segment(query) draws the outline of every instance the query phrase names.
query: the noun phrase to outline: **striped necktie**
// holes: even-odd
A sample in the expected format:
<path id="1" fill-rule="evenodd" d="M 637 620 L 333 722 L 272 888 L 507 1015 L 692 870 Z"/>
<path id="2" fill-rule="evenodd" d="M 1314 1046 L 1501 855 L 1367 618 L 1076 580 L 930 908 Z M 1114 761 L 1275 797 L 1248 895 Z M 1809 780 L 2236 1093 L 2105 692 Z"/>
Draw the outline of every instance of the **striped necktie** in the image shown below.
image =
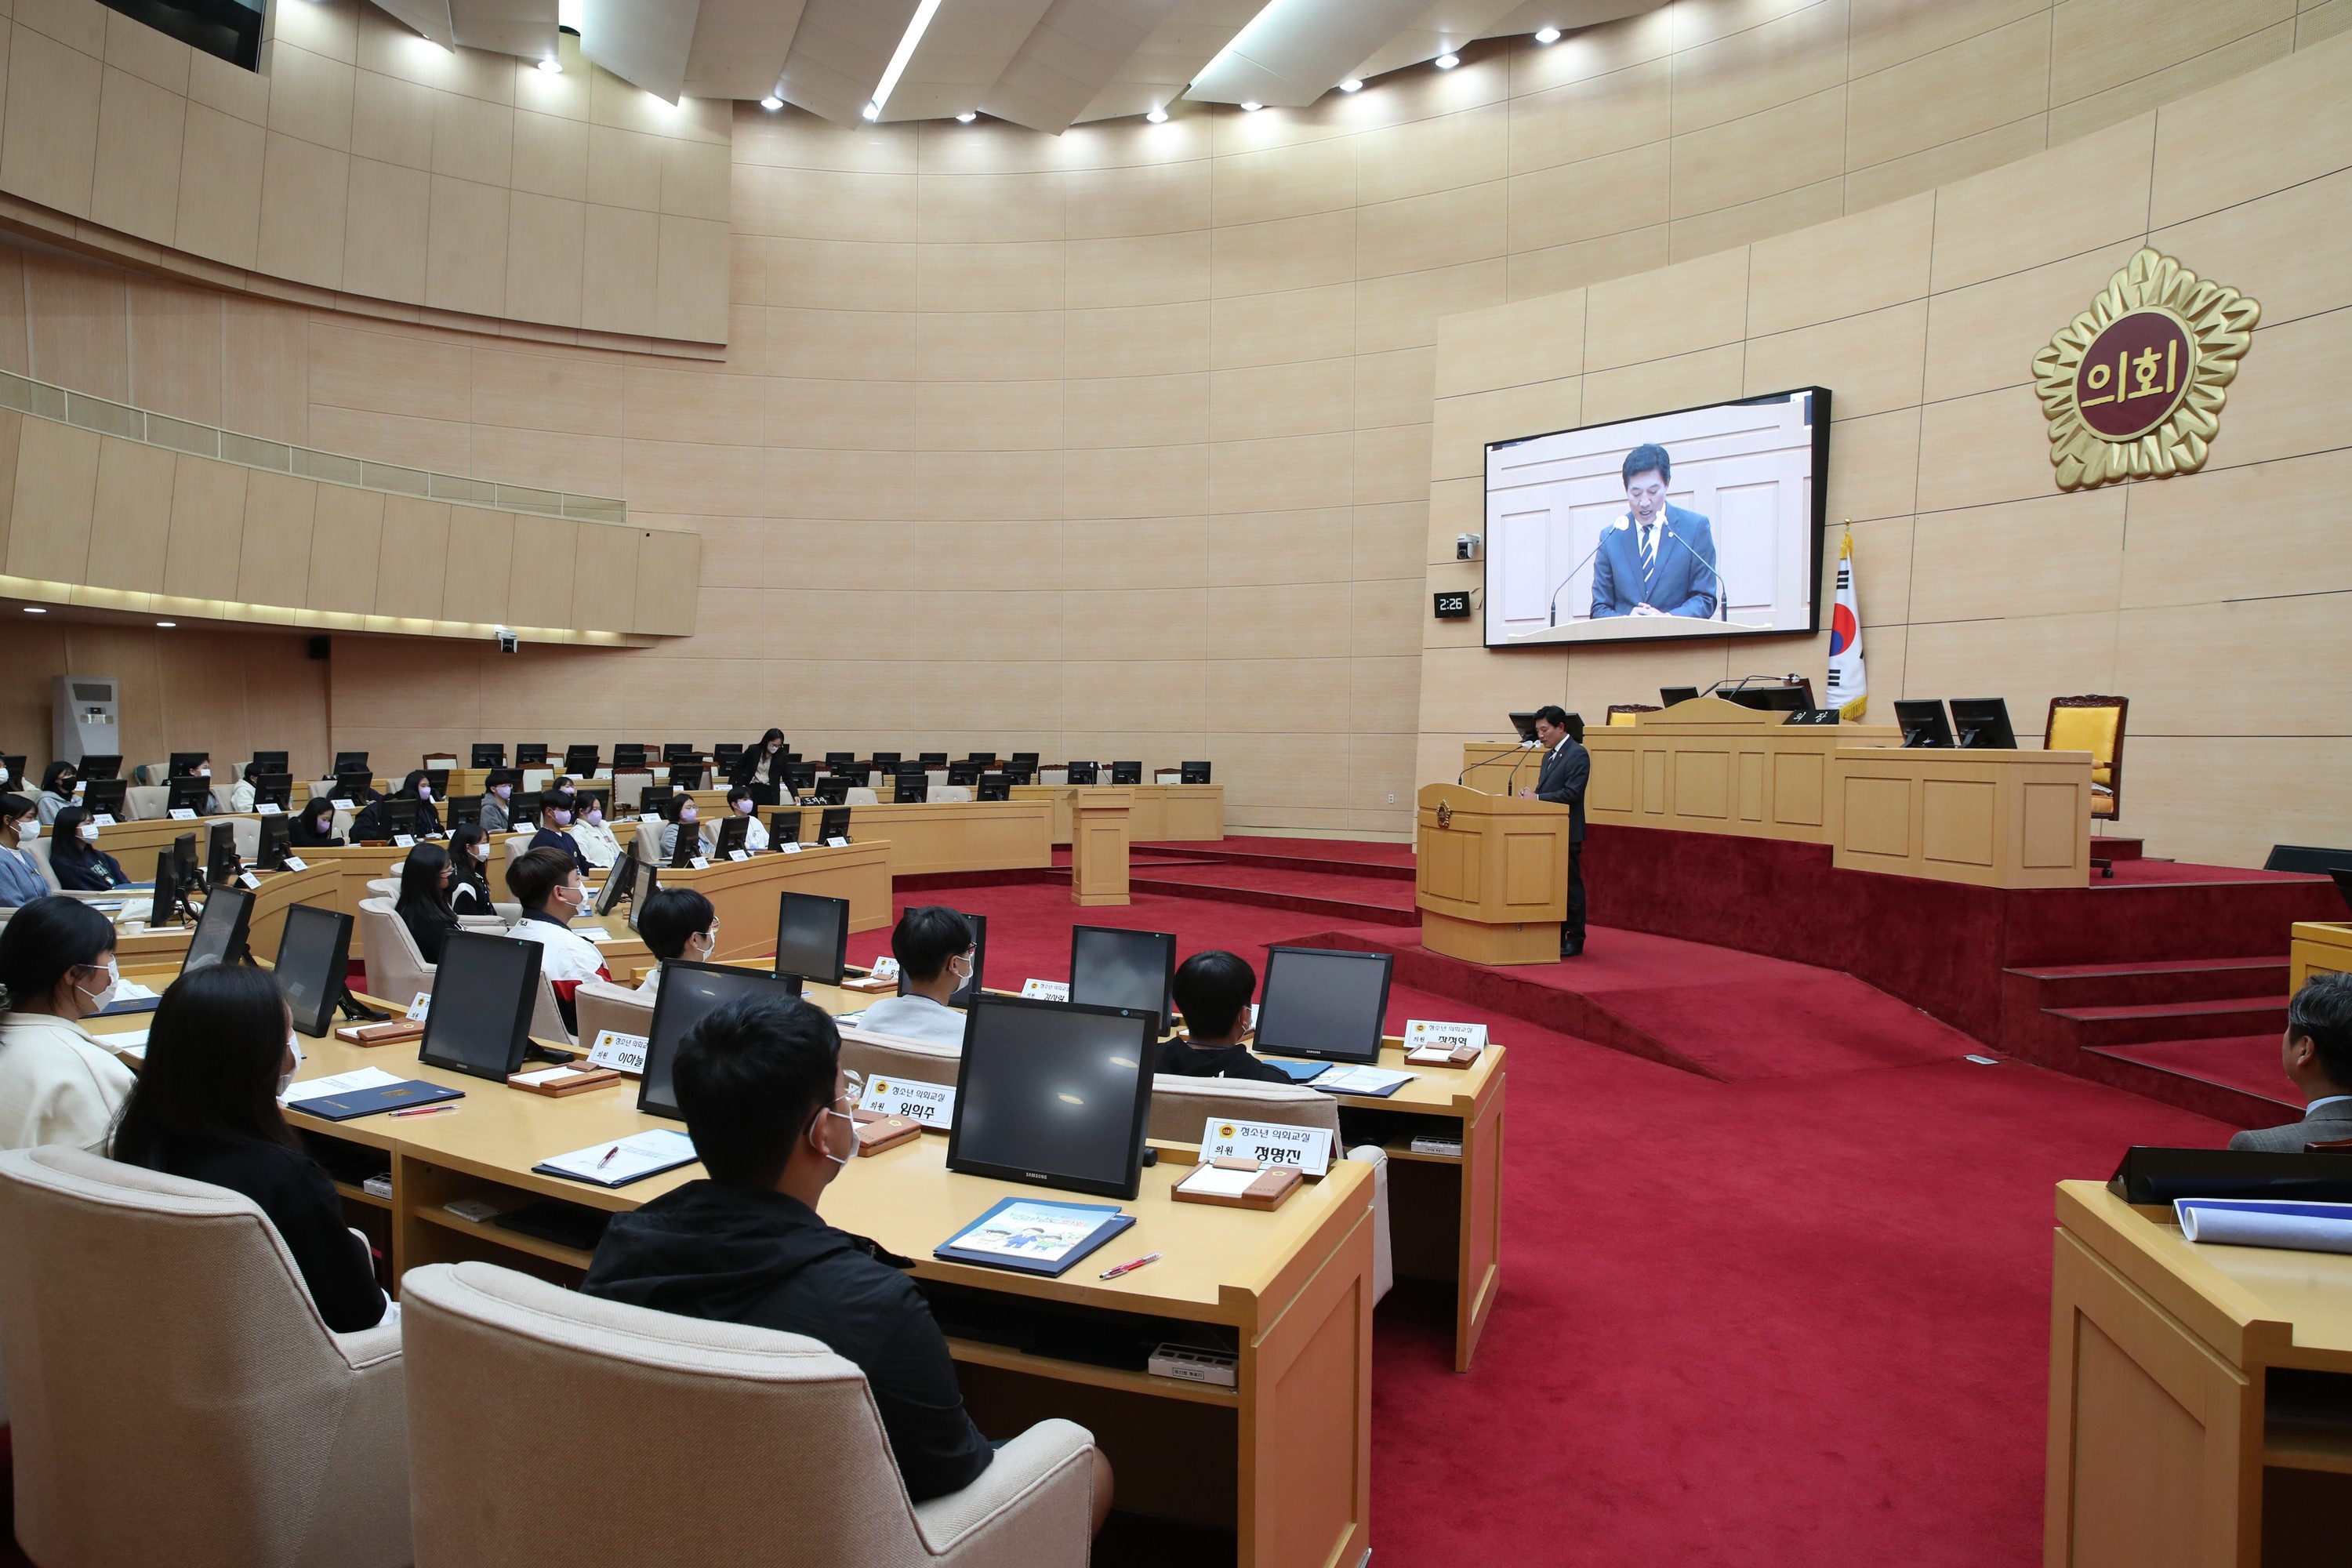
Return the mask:
<path id="1" fill-rule="evenodd" d="M 1655 522 L 1643 524 L 1641 550 L 1643 566 L 1645 579 L 1654 568 L 1655 548 Z"/>

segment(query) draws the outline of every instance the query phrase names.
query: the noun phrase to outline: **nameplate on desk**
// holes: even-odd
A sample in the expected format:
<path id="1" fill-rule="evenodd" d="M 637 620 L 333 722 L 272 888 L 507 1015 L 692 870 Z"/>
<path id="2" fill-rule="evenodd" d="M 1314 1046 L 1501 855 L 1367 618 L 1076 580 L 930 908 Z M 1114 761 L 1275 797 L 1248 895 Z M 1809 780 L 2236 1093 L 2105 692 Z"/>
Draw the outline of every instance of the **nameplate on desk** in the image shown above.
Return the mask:
<path id="1" fill-rule="evenodd" d="M 871 966 L 868 978 L 875 981 L 896 981 L 899 974 L 899 963 L 894 956 L 885 955 L 877 958 Z"/>
<path id="2" fill-rule="evenodd" d="M 256 872 L 250 869 L 244 869 L 239 874 L 239 882 L 249 890 L 258 889 L 261 885 L 261 879 Z"/>
<path id="3" fill-rule="evenodd" d="M 196 820 L 199 813 L 189 807 L 170 808 L 169 816 L 172 820 Z"/>
<path id="4" fill-rule="evenodd" d="M 90 820 L 94 825 L 103 827 L 116 825 L 116 818 L 110 814 L 103 813 L 92 814 Z"/>
<path id="5" fill-rule="evenodd" d="M 256 814 L 263 816 L 282 815 L 284 808 L 276 802 L 266 801 L 257 803 L 254 808 Z"/>
<path id="6" fill-rule="evenodd" d="M 331 805 L 336 811 L 350 812 L 357 810 L 356 803 L 348 799 L 337 798 L 331 801 Z"/>
<path id="7" fill-rule="evenodd" d="M 404 834 L 397 834 L 393 837 L 392 843 L 394 847 L 407 848 L 414 847 L 416 841 L 413 835 Z"/>
<path id="8" fill-rule="evenodd" d="M 779 844 L 775 847 L 778 852 L 787 854 L 797 854 L 801 852 L 803 847 L 797 842 L 787 842 Z"/>
<path id="9" fill-rule="evenodd" d="M 824 847 L 850 847 L 852 841 L 846 837 L 833 837 L 824 840 Z"/>
<path id="10" fill-rule="evenodd" d="M 608 1028 L 600 1030 L 587 1058 L 589 1066 L 610 1068 L 633 1076 L 643 1076 L 647 1048 L 647 1037 Z"/>
<path id="11" fill-rule="evenodd" d="M 956 1090 L 953 1086 L 898 1079 L 877 1078 L 870 1081 L 857 1109 L 887 1117 L 897 1117 L 926 1126 L 945 1129 L 952 1124 Z"/>
<path id="12" fill-rule="evenodd" d="M 1021 994 L 1024 998 L 1065 1003 L 1069 1001 L 1069 984 L 1065 982 L 1056 982 L 1032 978 L 1024 981 Z"/>
<path id="13" fill-rule="evenodd" d="M 575 933 L 593 942 L 603 942 L 614 940 L 608 928 L 601 926 L 572 927 Z"/>
<path id="14" fill-rule="evenodd" d="M 728 858 L 731 861 L 740 862 L 749 860 L 751 857 L 748 850 L 740 848 L 728 851 Z"/>
<path id="15" fill-rule="evenodd" d="M 284 857 L 281 862 L 281 869 L 298 871 L 309 869 L 307 863 L 299 858 L 289 854 Z"/>
<path id="16" fill-rule="evenodd" d="M 1487 1025 L 1451 1023 L 1415 1019 L 1408 1021 L 1402 1042 L 1404 1050 L 1483 1050 L 1487 1044 Z"/>
<path id="17" fill-rule="evenodd" d="M 707 857 L 698 855 L 690 858 L 689 868 L 695 869 L 701 869 L 708 868 L 710 863 Z"/>
<path id="18" fill-rule="evenodd" d="M 432 999 L 431 993 L 420 992 L 415 994 L 406 1010 L 405 1016 L 409 1021 L 424 1021 L 428 1019 Z"/>
<path id="19" fill-rule="evenodd" d="M 1319 1177 L 1328 1173 L 1333 1139 L 1332 1130 L 1211 1117 L 1205 1122 L 1200 1157 L 1202 1163 L 1221 1158 L 1253 1160 L 1263 1165 L 1293 1168 L 1306 1175 Z"/>

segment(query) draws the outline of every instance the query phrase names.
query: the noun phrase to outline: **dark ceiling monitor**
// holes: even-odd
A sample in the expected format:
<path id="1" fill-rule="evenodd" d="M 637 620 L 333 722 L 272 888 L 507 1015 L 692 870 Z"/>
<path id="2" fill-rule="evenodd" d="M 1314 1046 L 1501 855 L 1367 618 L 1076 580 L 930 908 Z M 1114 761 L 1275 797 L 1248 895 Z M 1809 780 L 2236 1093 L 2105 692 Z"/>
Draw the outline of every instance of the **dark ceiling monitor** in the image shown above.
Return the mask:
<path id="1" fill-rule="evenodd" d="M 673 1089 L 673 1074 L 678 1048 L 685 1037 L 707 1016 L 733 1002 L 759 999 L 791 1005 L 796 993 L 790 984 L 758 971 L 670 959 L 664 962 L 647 1038 L 645 1067 L 636 1104 L 640 1111 L 675 1119 L 682 1117 Z"/>
<path id="2" fill-rule="evenodd" d="M 1111 765 L 1111 783 L 1114 786 L 1124 785 L 1131 786 L 1142 784 L 1142 764 L 1139 760 L 1132 761 L 1114 761 Z"/>
<path id="3" fill-rule="evenodd" d="M 338 775 L 353 773 L 369 773 L 369 753 L 364 751 L 340 751 L 335 753 L 332 772 Z"/>
<path id="4" fill-rule="evenodd" d="M 804 981 L 836 985 L 843 980 L 851 908 L 848 900 L 788 891 L 781 892 L 773 967 L 774 977 L 789 982 L 795 994 Z"/>
<path id="5" fill-rule="evenodd" d="M 202 816 L 207 807 L 211 780 L 193 775 L 172 776 L 167 782 L 167 810 L 191 810 Z"/>
<path id="6" fill-rule="evenodd" d="M 120 754 L 101 754 L 92 753 L 84 755 L 77 768 L 77 775 L 85 780 L 110 779 L 119 776 L 122 759 Z M 24 775 L 21 768 L 12 771 L 14 776 L 20 778 Z"/>
<path id="7" fill-rule="evenodd" d="M 1961 748 L 2018 750 L 2017 742 L 2003 698 L 1948 700 L 1949 717 Z"/>
<path id="8" fill-rule="evenodd" d="M 262 817 L 258 823 L 257 863 L 262 869 L 275 871 L 282 868 L 284 860 L 290 852 L 290 817 L 281 813 Z"/>
<path id="9" fill-rule="evenodd" d="M 1381 1050 L 1392 962 L 1392 954 L 1276 945 L 1270 948 L 1256 1025 L 1256 1048 L 1266 1054 L 1361 1064 L 1376 1062 Z"/>
<path id="10" fill-rule="evenodd" d="M 89 781 L 80 798 L 86 811 L 93 815 L 101 814 L 113 816 L 119 820 L 124 817 L 129 782 L 117 778 Z"/>
<path id="11" fill-rule="evenodd" d="M 536 942 L 486 931 L 457 930 L 446 933 L 434 978 L 433 1001 L 417 1059 L 428 1065 L 501 1081 L 521 1068 L 529 1045 L 529 1028 L 535 1011 L 544 948 Z"/>
<path id="12" fill-rule="evenodd" d="M 972 995 L 982 988 L 985 957 L 987 917 L 966 913 L 964 917 L 973 932 L 971 975 L 949 997 L 949 1006 L 968 1007 Z M 908 993 L 909 980 L 902 967 L 898 983 L 898 994 L 904 995 Z"/>
<path id="13" fill-rule="evenodd" d="M 1151 1011 L 1160 1020 L 1154 1036 L 1165 1032 L 1172 1012 L 1172 977 L 1175 965 L 1176 937 L 1171 933 L 1080 925 L 1073 928 L 1070 971 L 1070 1002 L 1090 1005 Z"/>
<path id="14" fill-rule="evenodd" d="M 289 905 L 272 971 L 298 1032 L 318 1037 L 327 1034 L 344 987 L 353 917 L 340 911 L 310 904 Z"/>
<path id="15" fill-rule="evenodd" d="M 1182 761 L 1180 765 L 1181 783 L 1187 784 L 1207 784 L 1212 783 L 1212 763 L 1208 761 Z"/>
<path id="16" fill-rule="evenodd" d="M 1675 687 L 1661 687 L 1660 691 L 1661 702 L 1664 707 L 1671 707 L 1684 701 L 1694 700 L 1700 695 L 1696 686 L 1679 686 Z"/>
<path id="17" fill-rule="evenodd" d="M 470 766 L 476 769 L 491 769 L 503 767 L 507 758 L 503 744 L 491 742 L 472 742 L 470 749 Z"/>
<path id="18" fill-rule="evenodd" d="M 1127 1199 L 1137 1197 L 1153 1074 L 1155 1014 L 1148 1010 L 1043 1002 L 985 994 L 974 998 L 967 1017 L 946 1166 L 955 1172 Z"/>
<path id="19" fill-rule="evenodd" d="M 226 963 L 236 963 L 245 954 L 253 896 L 241 889 L 216 887 L 205 898 L 182 967 L 184 973 Z"/>
<path id="20" fill-rule="evenodd" d="M 1897 722 L 1903 732 L 1903 746 L 1912 748 L 1952 748 L 1955 744 L 1954 734 L 1940 700 L 1897 700 L 1895 706 Z"/>
<path id="21" fill-rule="evenodd" d="M 1066 764 L 1066 783 L 1072 785 L 1095 785 L 1098 776 L 1098 764 L 1092 761 L 1072 761 Z"/>
<path id="22" fill-rule="evenodd" d="M 223 887 L 235 880 L 241 865 L 236 847 L 235 824 L 226 820 L 213 823 L 208 834 L 206 850 L 206 871 L 208 882 L 215 888 Z"/>

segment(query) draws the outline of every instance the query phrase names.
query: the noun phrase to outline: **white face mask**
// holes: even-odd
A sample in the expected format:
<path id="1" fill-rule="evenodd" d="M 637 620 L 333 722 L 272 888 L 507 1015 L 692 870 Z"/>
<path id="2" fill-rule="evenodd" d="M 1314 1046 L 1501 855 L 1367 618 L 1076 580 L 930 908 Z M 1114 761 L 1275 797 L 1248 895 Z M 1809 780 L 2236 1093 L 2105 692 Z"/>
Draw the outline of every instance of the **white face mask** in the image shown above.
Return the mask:
<path id="1" fill-rule="evenodd" d="M 469 851 L 473 858 L 478 862 L 488 860 L 488 849 L 486 843 L 478 842 L 471 846 Z"/>
<path id="2" fill-rule="evenodd" d="M 110 958 L 106 965 L 107 984 L 94 994 L 75 983 L 75 989 L 84 996 L 92 1011 L 102 1011 L 111 1001 L 120 988 L 121 980 L 116 961 Z"/>
<path id="3" fill-rule="evenodd" d="M 8 782 L 10 775 L 8 770 L 4 767 L 0 767 L 0 784 L 4 784 Z"/>
<path id="4" fill-rule="evenodd" d="M 719 929 L 715 922 L 709 930 L 698 935 L 690 941 L 690 945 L 698 944 L 697 950 L 702 958 L 707 959 L 715 950 Z"/>
<path id="5" fill-rule="evenodd" d="M 199 766 L 196 771 L 198 776 L 207 778 L 212 777 L 213 770 L 209 765 Z"/>
<path id="6" fill-rule="evenodd" d="M 277 1088 L 277 1095 L 281 1099 L 288 1093 L 295 1075 L 304 1059 L 299 1045 L 293 1033 L 289 1031 L 286 1044 L 287 1050 L 291 1058 L 291 1064 L 279 1074 Z"/>
<path id="7" fill-rule="evenodd" d="M 857 1124 L 854 1117 L 829 1107 L 820 1113 L 820 1119 L 813 1125 L 812 1131 L 825 1125 L 824 1118 L 833 1118 L 847 1124 L 850 1131 L 850 1150 L 846 1155 L 837 1154 L 826 1148 L 820 1134 L 814 1146 L 823 1157 L 837 1164 L 845 1167 L 856 1157 L 857 1148 L 856 1133 Z"/>
<path id="8" fill-rule="evenodd" d="M 17 830 L 20 841 L 28 843 L 38 839 L 41 832 L 40 826 L 37 818 L 27 816 L 18 826 Z"/>
<path id="9" fill-rule="evenodd" d="M 96 842 L 100 835 L 97 824 L 85 822 L 78 829 L 79 837 L 84 842 L 92 843 Z"/>
<path id="10" fill-rule="evenodd" d="M 585 887 L 568 884 L 557 889 L 557 896 L 562 903 L 576 910 L 583 910 L 588 905 L 588 894 Z"/>

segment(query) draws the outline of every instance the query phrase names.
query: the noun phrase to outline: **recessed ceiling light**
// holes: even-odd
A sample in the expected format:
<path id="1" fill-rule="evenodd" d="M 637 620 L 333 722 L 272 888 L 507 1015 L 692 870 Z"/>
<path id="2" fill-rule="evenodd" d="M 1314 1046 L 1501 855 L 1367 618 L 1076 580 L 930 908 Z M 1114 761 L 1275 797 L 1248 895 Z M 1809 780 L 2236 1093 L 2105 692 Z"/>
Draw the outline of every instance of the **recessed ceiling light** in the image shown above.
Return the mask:
<path id="1" fill-rule="evenodd" d="M 1535 41 L 1540 45 L 1549 45 L 1558 41 L 1562 36 L 1561 28 L 1548 26 L 1538 30 L 1534 35 Z"/>
<path id="2" fill-rule="evenodd" d="M 940 7 L 942 0 L 919 0 L 904 33 L 876 86 L 866 119 L 876 120 L 894 90 L 929 25 Z"/>
<path id="3" fill-rule="evenodd" d="M 39 615 L 47 613 L 44 607 L 28 605 L 24 607 L 24 613 Z"/>
<path id="4" fill-rule="evenodd" d="M 1252 112 L 1259 110 L 1263 106 L 1261 102 L 1255 100 L 1244 101 L 1240 106 L 1244 111 Z"/>
<path id="5" fill-rule="evenodd" d="M 563 68 L 559 58 L 552 57 L 546 57 L 537 61 L 537 68 L 540 71 L 551 74 L 562 74 Z"/>
<path id="6" fill-rule="evenodd" d="M 160 620 L 155 623 L 157 627 L 168 629 L 176 627 L 176 622 L 170 620 Z"/>
<path id="7" fill-rule="evenodd" d="M 1437 57 L 1434 62 L 1438 69 L 1452 69 L 1460 63 L 1459 55 L 1448 53 Z"/>
<path id="8" fill-rule="evenodd" d="M 968 110 L 958 113 L 955 117 L 959 123 L 971 124 L 976 121 L 976 111 Z"/>
<path id="9" fill-rule="evenodd" d="M 869 101 L 861 113 L 866 121 L 877 121 L 881 110 L 881 106 L 877 102 Z"/>
<path id="10" fill-rule="evenodd" d="M 1149 122 L 1156 124 L 1164 122 L 1170 118 L 1164 107 L 1156 106 L 1149 111 L 1145 117 Z"/>
<path id="11" fill-rule="evenodd" d="M 1348 93 L 1353 93 L 1360 90 L 1363 85 L 1361 79 L 1350 78 L 1339 84 L 1340 91 Z"/>
<path id="12" fill-rule="evenodd" d="M 771 112 L 779 111 L 783 106 L 783 101 L 779 98 L 770 94 L 759 100 L 761 108 Z"/>

